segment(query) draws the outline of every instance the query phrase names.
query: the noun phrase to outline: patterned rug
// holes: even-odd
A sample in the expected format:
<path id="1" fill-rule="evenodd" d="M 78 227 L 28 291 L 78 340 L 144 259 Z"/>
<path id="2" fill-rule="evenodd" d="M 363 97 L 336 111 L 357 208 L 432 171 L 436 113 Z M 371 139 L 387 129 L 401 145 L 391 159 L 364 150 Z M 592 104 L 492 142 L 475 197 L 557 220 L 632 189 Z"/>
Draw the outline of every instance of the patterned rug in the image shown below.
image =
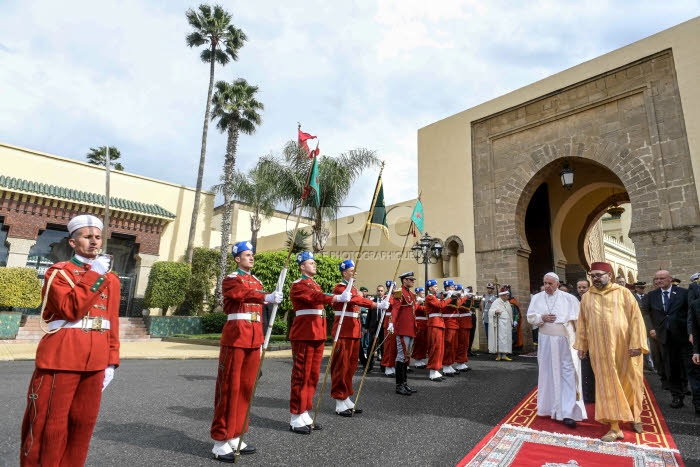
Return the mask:
<path id="1" fill-rule="evenodd" d="M 645 381 L 642 416 L 643 434 L 634 433 L 627 424 L 623 424 L 624 442 L 605 443 L 599 440 L 608 430 L 607 426 L 595 421 L 595 404 L 586 404 L 589 419 L 577 423 L 577 427 L 572 429 L 550 418 L 537 415 L 537 388 L 528 394 L 457 466 L 515 466 L 519 467 L 542 466 L 627 466 L 684 466 L 682 460 L 654 397 Z"/>

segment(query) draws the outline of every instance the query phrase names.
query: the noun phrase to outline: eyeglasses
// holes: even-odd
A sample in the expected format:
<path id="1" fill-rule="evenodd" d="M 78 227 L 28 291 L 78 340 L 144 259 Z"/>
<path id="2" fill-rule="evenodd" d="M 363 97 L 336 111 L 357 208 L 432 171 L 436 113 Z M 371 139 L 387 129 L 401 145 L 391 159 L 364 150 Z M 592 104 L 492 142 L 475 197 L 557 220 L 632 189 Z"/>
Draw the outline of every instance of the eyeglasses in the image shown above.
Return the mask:
<path id="1" fill-rule="evenodd" d="M 405 278 L 405 280 L 414 281 L 415 281 L 415 278 L 414 278 L 409 277 Z"/>
<path id="2" fill-rule="evenodd" d="M 609 273 L 602 273 L 598 274 L 589 274 L 591 278 L 598 279 L 596 278 L 600 278 L 608 274 Z"/>

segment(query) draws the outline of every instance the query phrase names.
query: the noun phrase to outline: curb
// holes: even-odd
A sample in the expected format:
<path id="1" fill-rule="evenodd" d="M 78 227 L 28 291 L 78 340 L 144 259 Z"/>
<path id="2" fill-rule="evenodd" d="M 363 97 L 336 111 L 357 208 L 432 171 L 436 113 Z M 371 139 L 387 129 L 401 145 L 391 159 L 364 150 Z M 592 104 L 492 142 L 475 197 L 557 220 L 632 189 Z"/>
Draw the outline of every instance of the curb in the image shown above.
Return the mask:
<path id="1" fill-rule="evenodd" d="M 180 343 L 197 345 L 201 345 L 214 346 L 219 347 L 221 343 L 217 340 L 191 339 L 185 338 L 165 337 L 160 340 L 166 342 Z M 273 351 L 291 350 L 291 344 L 268 344 L 267 352 Z"/>

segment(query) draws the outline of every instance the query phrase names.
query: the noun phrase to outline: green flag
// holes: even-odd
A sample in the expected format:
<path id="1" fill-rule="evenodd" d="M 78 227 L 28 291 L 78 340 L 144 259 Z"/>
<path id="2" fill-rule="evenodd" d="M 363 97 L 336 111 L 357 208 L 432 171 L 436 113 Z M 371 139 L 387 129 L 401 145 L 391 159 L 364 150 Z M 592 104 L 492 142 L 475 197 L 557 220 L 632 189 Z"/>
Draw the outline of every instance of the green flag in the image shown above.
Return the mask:
<path id="1" fill-rule="evenodd" d="M 424 228 L 424 218 L 423 207 L 420 199 L 418 199 L 416 203 L 415 207 L 411 216 L 411 220 L 412 220 L 415 226 L 420 232 L 422 235 Z"/>
<path id="2" fill-rule="evenodd" d="M 302 195 L 302 199 L 306 199 L 312 190 L 314 191 L 316 206 L 320 208 L 320 196 L 319 183 L 318 162 L 318 158 L 314 157 L 313 163 L 311 171 L 307 185 L 305 187 Z"/>
<path id="3" fill-rule="evenodd" d="M 386 219 L 387 215 L 383 191 L 383 184 L 381 178 L 378 181 L 378 191 L 376 200 L 372 209 L 372 216 L 369 222 L 370 227 L 375 226 L 381 228 L 387 239 L 389 239 L 389 233 Z"/>

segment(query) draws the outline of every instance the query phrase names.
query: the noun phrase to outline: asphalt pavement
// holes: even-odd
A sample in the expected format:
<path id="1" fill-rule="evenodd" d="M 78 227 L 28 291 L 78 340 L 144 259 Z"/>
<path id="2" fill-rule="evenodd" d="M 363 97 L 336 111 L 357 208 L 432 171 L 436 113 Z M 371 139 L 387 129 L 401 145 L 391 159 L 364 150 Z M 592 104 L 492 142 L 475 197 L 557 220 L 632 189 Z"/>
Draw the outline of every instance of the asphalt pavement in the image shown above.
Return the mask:
<path id="1" fill-rule="evenodd" d="M 458 462 L 537 384 L 537 359 L 518 357 L 512 362 L 497 362 L 484 354 L 471 360 L 472 371 L 439 384 L 429 381 L 425 369 L 409 373 L 409 383 L 419 391 L 410 397 L 395 395 L 394 380 L 375 373 L 368 374 L 358 406 L 365 412 L 348 419 L 335 415 L 328 381 L 318 418 L 324 429 L 306 436 L 289 432 L 289 382 L 292 361 L 287 352 L 268 353 L 252 411 L 251 428 L 245 439 L 259 449 L 257 454 L 240 457 L 239 466 L 296 466 L 363 465 L 400 466 L 412 465 L 451 466 Z M 87 466 L 210 466 L 222 464 L 212 458 L 210 432 L 217 360 L 211 359 L 176 360 L 124 360 L 109 388 L 105 391 L 87 462 Z M 0 401 L 5 409 L 5 422 L 0 427 L 0 466 L 17 466 L 20 426 L 25 406 L 26 388 L 34 366 L 32 361 L 1 361 Z M 688 466 L 700 465 L 700 419 L 695 418 L 691 407 L 675 410 L 668 408 L 669 399 L 651 376 L 650 381 L 681 453 Z M 359 371 L 354 379 L 356 391 L 361 375 Z"/>

